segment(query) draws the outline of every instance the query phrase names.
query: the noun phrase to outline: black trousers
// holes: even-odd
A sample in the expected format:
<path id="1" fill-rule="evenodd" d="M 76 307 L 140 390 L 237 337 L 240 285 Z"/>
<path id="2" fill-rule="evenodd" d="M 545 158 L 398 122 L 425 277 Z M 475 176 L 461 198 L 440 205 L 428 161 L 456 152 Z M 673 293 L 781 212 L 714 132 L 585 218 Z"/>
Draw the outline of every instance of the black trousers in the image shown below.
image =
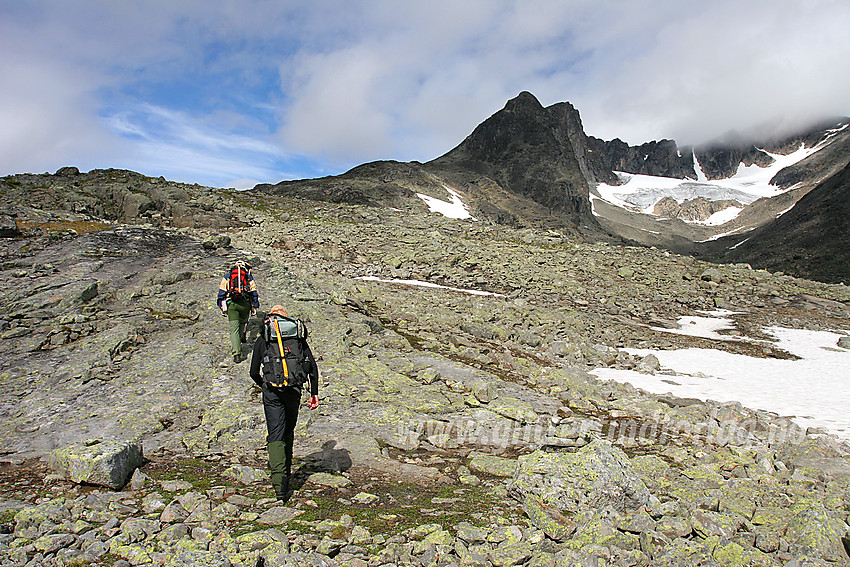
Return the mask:
<path id="1" fill-rule="evenodd" d="M 300 388 L 291 387 L 273 388 L 264 385 L 262 389 L 263 393 L 263 403 L 268 433 L 267 440 L 270 470 L 273 484 L 277 488 L 283 477 L 290 475 L 293 451 L 294 433 L 297 420 L 301 396 Z"/>

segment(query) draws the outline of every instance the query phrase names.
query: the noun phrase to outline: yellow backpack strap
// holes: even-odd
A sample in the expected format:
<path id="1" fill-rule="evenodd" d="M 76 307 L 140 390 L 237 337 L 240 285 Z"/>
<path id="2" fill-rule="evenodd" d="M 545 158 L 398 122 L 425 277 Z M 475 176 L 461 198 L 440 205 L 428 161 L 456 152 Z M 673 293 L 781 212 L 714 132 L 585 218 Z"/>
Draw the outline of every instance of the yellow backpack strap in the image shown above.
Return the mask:
<path id="1" fill-rule="evenodd" d="M 272 324 L 274 327 L 277 340 L 279 348 L 279 352 L 283 369 L 284 377 L 284 381 L 283 385 L 286 386 L 288 385 L 288 367 L 285 358 L 284 353 L 284 349 L 282 343 L 282 338 L 276 321 L 272 319 Z"/>

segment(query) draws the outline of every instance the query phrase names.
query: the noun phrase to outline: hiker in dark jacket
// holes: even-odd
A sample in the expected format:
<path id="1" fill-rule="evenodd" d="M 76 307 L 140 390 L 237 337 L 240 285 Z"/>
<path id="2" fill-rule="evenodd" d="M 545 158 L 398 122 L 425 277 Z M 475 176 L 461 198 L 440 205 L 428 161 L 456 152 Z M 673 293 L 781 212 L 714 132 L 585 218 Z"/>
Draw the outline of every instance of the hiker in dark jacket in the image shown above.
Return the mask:
<path id="1" fill-rule="evenodd" d="M 294 435 L 303 384 L 308 381 L 310 390 L 308 406 L 311 410 L 318 407 L 318 369 L 307 340 L 307 329 L 300 320 L 292 318 L 282 306 L 277 305 L 272 308 L 254 345 L 249 375 L 261 389 L 268 434 L 267 445 L 271 480 L 278 500 L 285 502 L 288 496 L 293 451 Z"/>
<path id="2" fill-rule="evenodd" d="M 257 287 L 252 274 L 251 266 L 239 259 L 221 280 L 217 298 L 217 304 L 222 313 L 227 316 L 228 321 L 231 349 L 231 354 L 235 363 L 242 362 L 242 343 L 247 343 L 247 326 L 250 315 L 256 312 L 259 307 L 259 300 Z M 236 289 L 234 278 L 241 278 L 240 269 L 244 274 L 248 289 Z"/>

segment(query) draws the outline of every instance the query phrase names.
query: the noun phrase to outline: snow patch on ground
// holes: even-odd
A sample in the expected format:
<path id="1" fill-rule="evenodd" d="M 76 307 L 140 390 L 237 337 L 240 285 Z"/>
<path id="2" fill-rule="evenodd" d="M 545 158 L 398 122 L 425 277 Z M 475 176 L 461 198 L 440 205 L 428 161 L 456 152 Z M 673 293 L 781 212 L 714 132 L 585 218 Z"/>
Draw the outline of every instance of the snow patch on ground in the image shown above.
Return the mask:
<path id="1" fill-rule="evenodd" d="M 725 330 L 732 330 L 736 328 L 733 321 L 726 316 L 737 314 L 737 312 L 725 310 L 717 310 L 709 312 L 703 312 L 706 316 L 689 316 L 681 317 L 678 321 L 679 328 L 674 329 L 659 327 L 653 327 L 653 330 L 704 338 L 719 340 L 739 340 L 739 337 L 731 335 L 721 335 L 718 331 Z"/>
<path id="2" fill-rule="evenodd" d="M 632 385 L 650 392 L 724 402 L 736 401 L 750 408 L 766 410 L 790 417 L 802 427 L 823 427 L 845 440 L 850 440 L 850 350 L 837 347 L 838 339 L 850 332 L 812 331 L 769 326 L 763 331 L 776 339 L 772 345 L 800 357 L 796 360 L 751 357 L 713 349 L 693 348 L 674 350 L 624 349 L 630 354 L 642 356 L 653 353 L 661 363 L 662 371 L 652 374 L 600 367 L 591 372 L 598 377 Z M 756 343 L 763 342 L 739 336 L 720 335 L 718 331 L 733 328 L 732 320 L 727 317 L 734 312 L 710 312 L 707 317 L 685 317 L 679 320 L 679 329 L 657 329 L 718 340 L 744 340 Z"/>
<path id="3" fill-rule="evenodd" d="M 744 208 L 732 206 L 713 214 L 707 219 L 703 221 L 695 221 L 695 224 L 702 224 L 710 226 L 719 226 L 734 219 Z"/>
<path id="4" fill-rule="evenodd" d="M 459 193 L 444 185 L 443 187 L 447 190 L 452 198 L 451 202 L 444 201 L 418 192 L 417 196 L 421 199 L 428 205 L 431 212 L 437 212 L 449 218 L 462 219 L 469 219 L 476 220 L 471 214 L 463 202 Z"/>

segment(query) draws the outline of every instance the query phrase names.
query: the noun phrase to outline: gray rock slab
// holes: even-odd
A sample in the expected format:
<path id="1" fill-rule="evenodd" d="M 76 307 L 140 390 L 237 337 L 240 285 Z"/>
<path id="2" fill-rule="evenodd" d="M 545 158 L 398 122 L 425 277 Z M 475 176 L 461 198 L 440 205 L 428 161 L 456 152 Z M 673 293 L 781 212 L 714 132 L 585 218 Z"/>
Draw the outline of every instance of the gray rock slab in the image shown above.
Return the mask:
<path id="1" fill-rule="evenodd" d="M 66 446 L 56 450 L 49 457 L 49 467 L 72 482 L 98 485 L 119 491 L 129 481 L 136 469 L 144 463 L 141 442 L 103 441 L 91 445 L 81 444 Z"/>
<path id="2" fill-rule="evenodd" d="M 278 525 L 286 523 L 304 512 L 296 509 L 282 506 L 276 506 L 263 513 L 258 517 L 257 521 L 267 525 Z"/>
<path id="3" fill-rule="evenodd" d="M 321 472 L 311 474 L 308 478 L 309 482 L 323 486 L 336 487 L 344 487 L 350 485 L 351 481 L 347 477 Z"/>

